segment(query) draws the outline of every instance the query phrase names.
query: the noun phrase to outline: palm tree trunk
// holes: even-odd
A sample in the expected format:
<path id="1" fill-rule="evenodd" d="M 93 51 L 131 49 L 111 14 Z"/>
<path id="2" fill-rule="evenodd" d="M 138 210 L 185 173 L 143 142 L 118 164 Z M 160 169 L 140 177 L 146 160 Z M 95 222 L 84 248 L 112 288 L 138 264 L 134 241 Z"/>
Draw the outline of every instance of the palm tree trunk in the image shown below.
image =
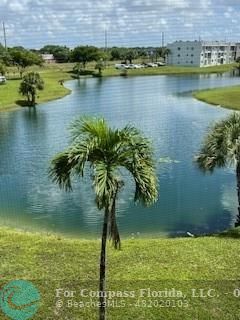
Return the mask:
<path id="1" fill-rule="evenodd" d="M 100 260 L 100 276 L 99 287 L 100 295 L 99 300 L 100 304 L 99 311 L 99 320 L 105 320 L 106 318 L 106 306 L 105 287 L 105 283 L 106 263 L 106 247 L 108 228 L 109 209 L 108 206 L 105 209 L 105 213 L 103 226 L 102 235 L 101 251 Z"/>
<path id="2" fill-rule="evenodd" d="M 110 222 L 109 229 L 109 234 L 110 238 L 113 242 L 115 249 L 121 249 L 121 244 L 120 237 L 117 224 L 116 217 L 116 204 L 117 192 L 116 192 L 113 197 L 111 209 L 109 219 L 109 224 Z"/>
<path id="3" fill-rule="evenodd" d="M 240 225 L 240 161 L 237 161 L 236 172 L 237 182 L 237 186 L 238 202 L 238 213 L 235 224 L 235 227 L 239 227 Z"/>
<path id="4" fill-rule="evenodd" d="M 36 102 L 36 98 L 35 93 L 32 93 L 31 106 L 35 106 Z"/>

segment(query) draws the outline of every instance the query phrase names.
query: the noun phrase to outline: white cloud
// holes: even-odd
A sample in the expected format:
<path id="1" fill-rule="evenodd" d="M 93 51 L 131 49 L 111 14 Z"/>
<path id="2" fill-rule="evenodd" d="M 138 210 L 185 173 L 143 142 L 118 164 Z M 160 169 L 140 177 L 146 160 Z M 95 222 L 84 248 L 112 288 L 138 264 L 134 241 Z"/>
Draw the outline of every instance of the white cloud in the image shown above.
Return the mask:
<path id="1" fill-rule="evenodd" d="M 192 28 L 193 26 L 193 24 L 191 23 L 186 23 L 183 25 L 187 28 Z"/>
<path id="2" fill-rule="evenodd" d="M 82 43 L 91 43 L 97 45 L 104 45 L 104 29 L 107 28 L 109 32 L 109 45 L 159 45 L 161 31 L 165 32 L 166 38 L 168 42 L 178 39 L 194 39 L 199 36 L 211 39 L 221 39 L 223 34 L 230 33 L 233 23 L 235 30 L 231 37 L 237 40 L 240 29 L 236 22 L 240 20 L 240 7 L 239 0 L 146 0 L 93 0 L 89 1 L 77 0 L 60 1 L 50 0 L 0 0 L 0 21 L 5 20 L 10 45 L 24 45 L 30 47 L 40 47 L 47 43 L 58 43 L 72 46 Z M 0 31 L 0 41 L 3 39 Z"/>

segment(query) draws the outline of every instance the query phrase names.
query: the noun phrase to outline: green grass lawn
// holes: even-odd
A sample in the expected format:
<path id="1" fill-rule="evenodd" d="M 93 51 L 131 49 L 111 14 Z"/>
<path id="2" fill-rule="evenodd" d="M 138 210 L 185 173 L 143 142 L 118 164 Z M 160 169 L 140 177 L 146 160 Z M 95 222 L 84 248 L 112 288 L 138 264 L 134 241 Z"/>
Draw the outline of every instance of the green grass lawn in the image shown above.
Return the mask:
<path id="1" fill-rule="evenodd" d="M 204 90 L 196 92 L 192 95 L 196 98 L 202 101 L 215 105 L 219 105 L 219 106 L 227 108 L 236 110 L 240 110 L 240 86 L 232 86 L 234 87 L 217 88 L 208 90 Z"/>
<path id="2" fill-rule="evenodd" d="M 72 69 L 72 64 L 64 64 L 62 65 L 47 66 L 42 68 L 36 67 L 30 68 L 26 71 L 38 71 L 41 75 L 44 81 L 45 85 L 44 91 L 40 91 L 37 99 L 37 103 L 44 102 L 60 98 L 71 92 L 68 89 L 58 83 L 59 80 L 68 80 L 72 79 L 71 75 L 68 71 Z M 17 71 L 12 68 L 9 72 L 9 79 L 5 85 L 0 85 L 0 111 L 12 109 L 16 109 L 18 106 L 17 101 L 25 100 L 18 92 L 21 79 L 16 79 L 12 80 L 13 76 L 15 78 L 19 77 Z"/>
<path id="3" fill-rule="evenodd" d="M 113 299 L 115 305 L 108 308 L 108 320 L 138 320 L 142 319 L 155 320 L 159 319 L 170 320 L 178 320 L 240 319 L 240 298 L 233 297 L 233 289 L 240 288 L 239 277 L 240 253 L 240 238 L 226 237 L 214 237 L 163 239 L 139 239 L 123 240 L 122 251 L 115 251 L 112 247 L 108 247 L 107 291 L 132 291 L 137 295 L 133 298 L 119 298 Z M 0 228 L 0 249 L 1 263 L 0 267 L 1 283 L 3 285 L 14 279 L 24 279 L 32 281 L 39 289 L 42 297 L 39 311 L 33 319 L 74 319 L 92 320 L 97 319 L 97 307 L 84 308 L 71 307 L 71 301 L 80 302 L 89 302 L 90 298 L 80 297 L 80 289 L 98 291 L 98 269 L 100 241 L 90 240 L 65 239 L 59 236 L 34 234 L 15 231 L 5 228 Z M 151 298 L 144 296 L 139 301 L 140 289 L 150 288 L 151 292 L 174 288 L 183 292 L 185 298 Z M 219 297 L 199 298 L 191 297 L 193 288 L 215 289 Z M 59 287 L 65 290 L 76 290 L 74 298 L 61 297 L 56 299 L 56 291 Z M 63 306 L 59 308 L 55 307 L 57 300 L 62 300 Z M 182 307 L 172 306 L 185 300 L 186 305 Z M 4 315 L 0 312 L 0 319 L 6 319 Z M 234 236 L 240 236 L 235 231 Z M 166 303 L 172 305 L 167 307 Z"/>

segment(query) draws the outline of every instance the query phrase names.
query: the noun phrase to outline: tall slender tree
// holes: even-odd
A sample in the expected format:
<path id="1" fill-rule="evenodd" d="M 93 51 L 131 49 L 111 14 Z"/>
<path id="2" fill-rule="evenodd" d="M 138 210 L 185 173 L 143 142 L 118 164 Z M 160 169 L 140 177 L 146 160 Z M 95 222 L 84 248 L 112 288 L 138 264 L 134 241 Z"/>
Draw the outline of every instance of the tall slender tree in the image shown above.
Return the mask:
<path id="1" fill-rule="evenodd" d="M 102 70 L 105 69 L 105 64 L 103 60 L 102 59 L 98 61 L 97 62 L 95 66 L 95 69 L 98 70 L 98 76 L 101 77 L 102 75 Z"/>
<path id="2" fill-rule="evenodd" d="M 218 122 L 213 126 L 211 130 L 206 137 L 202 147 L 199 153 L 196 158 L 197 163 L 200 169 L 204 171 L 204 172 L 208 171 L 212 173 L 215 168 L 219 168 L 235 165 L 237 184 L 238 206 L 238 214 L 236 219 L 235 226 L 240 226 L 240 113 L 233 113 L 225 119 Z"/>
<path id="3" fill-rule="evenodd" d="M 103 223 L 101 247 L 100 262 L 99 288 L 100 292 L 105 292 L 106 256 L 106 246 L 108 233 L 116 249 L 120 249 L 120 235 L 118 229 L 116 218 L 116 202 L 120 191 L 124 185 L 123 177 L 120 170 L 124 168 L 129 171 L 135 182 L 136 187 L 134 200 L 140 202 L 145 205 L 152 205 L 158 198 L 157 181 L 151 145 L 149 140 L 143 137 L 139 131 L 134 127 L 128 126 L 120 130 L 110 128 L 104 119 L 90 118 L 80 118 L 73 123 L 71 129 L 72 138 L 71 145 L 64 151 L 56 156 L 52 161 L 50 172 L 52 179 L 62 188 L 68 190 L 72 189 L 71 179 L 74 174 L 82 178 L 86 164 L 89 163 L 92 170 L 93 184 L 96 197 L 96 202 L 98 210 L 104 210 L 104 219 Z M 102 320 L 106 319 L 106 296 L 100 295 L 99 319 Z"/>

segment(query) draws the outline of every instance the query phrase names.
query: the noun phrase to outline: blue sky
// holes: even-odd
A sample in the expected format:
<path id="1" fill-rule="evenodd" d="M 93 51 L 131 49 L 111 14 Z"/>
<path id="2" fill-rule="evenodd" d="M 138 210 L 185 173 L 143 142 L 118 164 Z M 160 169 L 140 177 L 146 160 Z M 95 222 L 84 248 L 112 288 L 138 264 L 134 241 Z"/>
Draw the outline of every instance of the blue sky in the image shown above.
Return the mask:
<path id="1" fill-rule="evenodd" d="M 200 37 L 205 40 L 240 40 L 240 0 L 88 0 L 69 0 L 65 1 L 59 0 L 0 0 L 0 21 L 5 21 L 9 46 L 22 45 L 31 48 L 39 48 L 46 44 L 65 44 L 71 47 L 81 44 L 91 44 L 104 47 L 104 29 L 108 29 L 108 36 L 109 46 L 161 46 L 161 32 L 165 33 L 166 42 L 182 39 L 194 40 Z M 3 34 L 0 28 L 0 42 L 3 42 Z"/>

